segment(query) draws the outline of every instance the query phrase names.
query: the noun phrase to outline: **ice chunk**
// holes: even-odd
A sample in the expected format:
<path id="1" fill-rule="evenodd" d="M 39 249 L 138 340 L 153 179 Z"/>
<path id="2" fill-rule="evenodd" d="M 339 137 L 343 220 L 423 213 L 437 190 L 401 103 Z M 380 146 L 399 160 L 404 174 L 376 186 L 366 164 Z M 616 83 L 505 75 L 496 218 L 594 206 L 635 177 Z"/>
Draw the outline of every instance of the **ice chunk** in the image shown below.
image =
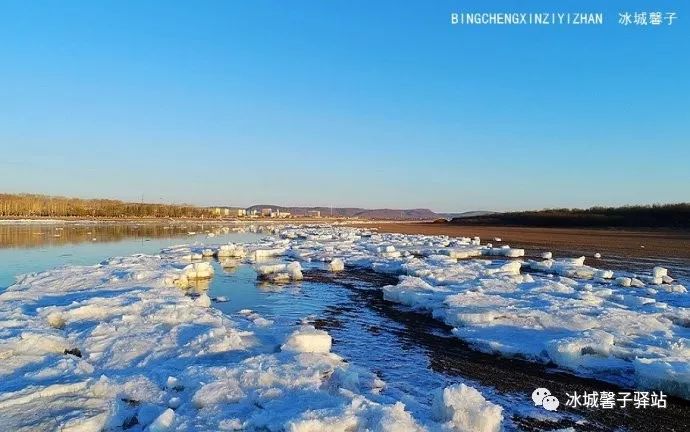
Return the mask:
<path id="1" fill-rule="evenodd" d="M 201 262 L 199 263 L 193 263 L 187 266 L 183 270 L 183 276 L 190 280 L 201 279 L 207 279 L 212 277 L 214 273 L 214 270 L 211 264 L 207 262 Z"/>
<path id="2" fill-rule="evenodd" d="M 286 266 L 286 269 L 289 275 L 292 280 L 302 280 L 303 276 L 301 266 L 299 262 L 295 261 L 290 263 Z"/>
<path id="3" fill-rule="evenodd" d="M 50 326 L 57 329 L 63 329 L 66 323 L 65 320 L 62 315 L 62 314 L 54 312 L 50 313 L 47 317 L 47 321 Z"/>
<path id="4" fill-rule="evenodd" d="M 663 278 L 664 276 L 668 276 L 668 270 L 665 268 L 657 266 L 658 267 L 654 267 L 652 272 L 653 278 L 657 279 L 658 278 Z"/>
<path id="5" fill-rule="evenodd" d="M 245 249 L 241 246 L 236 245 L 232 244 L 225 245 L 221 245 L 216 253 L 219 258 L 243 258 L 246 254 Z"/>
<path id="6" fill-rule="evenodd" d="M 553 255 L 552 252 L 545 252 L 541 254 L 541 258 L 549 260 L 552 259 Z"/>
<path id="7" fill-rule="evenodd" d="M 615 283 L 621 286 L 626 287 L 630 287 L 632 283 L 632 279 L 628 277 L 619 277 L 615 279 Z"/>
<path id="8" fill-rule="evenodd" d="M 252 252 L 252 258 L 255 260 L 259 260 L 284 254 L 286 252 L 286 248 L 273 248 L 271 249 L 258 249 Z"/>
<path id="9" fill-rule="evenodd" d="M 450 258 L 457 259 L 466 259 L 477 256 L 481 255 L 481 251 L 476 248 L 464 248 L 460 249 L 449 249 L 445 251 Z"/>
<path id="10" fill-rule="evenodd" d="M 458 384 L 440 390 L 435 394 L 432 405 L 433 414 L 435 419 L 443 423 L 447 429 L 460 432 L 496 432 L 500 430 L 503 417 L 501 407 L 486 400 L 479 391 L 464 384 Z"/>
<path id="11" fill-rule="evenodd" d="M 560 366 L 573 370 L 578 370 L 578 368 L 588 366 L 593 363 L 600 361 L 608 357 L 611 350 L 614 345 L 614 336 L 607 332 L 596 330 L 591 330 L 583 333 L 582 336 L 564 338 L 552 341 L 548 345 L 548 354 L 552 361 Z"/>
<path id="12" fill-rule="evenodd" d="M 645 388 L 662 390 L 667 393 L 681 397 L 686 399 L 690 399 L 690 365 L 685 358 L 677 357 L 678 358 L 660 359 L 637 358 L 634 362 L 635 371 L 639 385 Z"/>
<path id="13" fill-rule="evenodd" d="M 494 256 L 502 256 L 514 258 L 521 257 L 525 255 L 525 249 L 519 249 L 511 248 L 506 245 L 499 248 L 488 248 L 483 251 L 485 255 Z"/>
<path id="14" fill-rule="evenodd" d="M 266 276 L 273 273 L 283 272 L 287 269 L 287 264 L 283 263 L 278 264 L 270 264 L 257 266 L 256 269 L 257 273 L 262 276 Z"/>
<path id="15" fill-rule="evenodd" d="M 601 254 L 597 252 L 596 254 L 595 252 L 594 256 L 593 254 L 594 258 L 599 259 L 603 256 Z"/>
<path id="16" fill-rule="evenodd" d="M 175 412 L 170 408 L 168 408 L 153 421 L 147 428 L 147 432 L 163 432 L 171 430 L 175 419 Z"/>
<path id="17" fill-rule="evenodd" d="M 290 335 L 285 344 L 282 345 L 281 349 L 285 351 L 290 351 L 316 353 L 326 353 L 330 352 L 332 341 L 331 336 L 325 331 L 316 329 L 312 326 L 304 326 L 297 330 Z"/>
<path id="18" fill-rule="evenodd" d="M 574 266 L 583 266 L 586 258 L 585 256 L 580 256 L 582 257 L 574 258 L 564 258 L 562 261 L 564 264 Z"/>
<path id="19" fill-rule="evenodd" d="M 645 286 L 643 282 L 639 279 L 635 278 L 631 278 L 631 282 L 630 286 L 638 288 L 642 288 Z"/>
<path id="20" fill-rule="evenodd" d="M 338 258 L 335 258 L 329 262 L 328 268 L 329 270 L 335 272 L 344 270 L 344 264 L 342 260 Z"/>
<path id="21" fill-rule="evenodd" d="M 304 278 L 301 270 L 301 266 L 299 262 L 295 261 L 288 264 L 284 263 L 261 265 L 256 267 L 257 273 L 264 279 L 279 283 L 283 282 L 287 282 L 291 280 L 300 280 Z"/>
<path id="22" fill-rule="evenodd" d="M 210 307 L 211 305 L 211 300 L 209 296 L 205 293 L 202 293 L 200 296 L 195 299 L 194 303 L 199 306 L 204 307 Z"/>

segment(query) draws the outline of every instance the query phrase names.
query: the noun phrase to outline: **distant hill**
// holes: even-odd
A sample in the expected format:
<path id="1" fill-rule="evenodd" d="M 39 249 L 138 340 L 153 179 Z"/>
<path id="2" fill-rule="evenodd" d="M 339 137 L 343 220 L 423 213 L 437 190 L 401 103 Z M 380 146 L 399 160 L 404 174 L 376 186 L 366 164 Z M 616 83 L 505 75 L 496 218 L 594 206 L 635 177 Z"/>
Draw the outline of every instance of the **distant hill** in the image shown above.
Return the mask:
<path id="1" fill-rule="evenodd" d="M 374 219 L 389 219 L 412 220 L 431 220 L 445 217 L 442 215 L 434 212 L 428 209 L 372 209 L 341 207 L 301 207 L 279 206 L 266 204 L 249 206 L 248 210 L 259 210 L 266 208 L 276 209 L 280 211 L 289 212 L 294 215 L 306 215 L 308 211 L 320 211 L 322 216 L 345 217 L 351 218 Z"/>
<path id="2" fill-rule="evenodd" d="M 549 209 L 537 211 L 532 211 L 497 213 L 475 216 L 454 218 L 448 223 L 459 225 L 504 226 L 539 227 L 554 227 L 603 228 L 607 227 L 616 228 L 673 228 L 690 229 L 690 203 L 643 206 L 605 207 L 594 207 L 587 209 Z"/>
<path id="3" fill-rule="evenodd" d="M 464 218 L 496 214 L 496 212 L 488 211 L 466 211 L 468 212 L 454 213 L 440 213 L 439 215 L 444 218 L 448 219 L 459 218 Z"/>

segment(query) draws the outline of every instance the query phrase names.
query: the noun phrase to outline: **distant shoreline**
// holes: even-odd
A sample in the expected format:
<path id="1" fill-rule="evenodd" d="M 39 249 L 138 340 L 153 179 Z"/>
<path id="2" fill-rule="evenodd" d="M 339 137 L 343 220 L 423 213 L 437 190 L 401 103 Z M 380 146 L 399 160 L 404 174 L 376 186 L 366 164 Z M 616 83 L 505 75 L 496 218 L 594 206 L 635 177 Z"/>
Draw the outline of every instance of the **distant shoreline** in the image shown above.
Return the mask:
<path id="1" fill-rule="evenodd" d="M 587 209 L 552 209 L 533 211 L 512 212 L 457 218 L 438 223 L 461 226 L 494 226 L 532 228 L 599 229 L 671 229 L 690 230 L 690 203 L 685 203 L 645 206 L 601 207 L 594 207 Z"/>
<path id="2" fill-rule="evenodd" d="M 79 216 L 25 217 L 6 217 L 0 217 L 0 223 L 73 223 L 77 222 L 86 223 L 279 223 L 283 224 L 298 223 L 333 223 L 333 222 L 357 224 L 377 222 L 382 223 L 396 222 L 399 223 L 430 223 L 433 221 L 413 221 L 366 219 L 357 219 L 341 217 L 329 217 L 311 218 L 305 217 L 283 218 L 244 218 L 240 217 L 232 218 L 190 218 L 146 217 L 135 217 L 131 216 L 119 218 L 111 217 L 83 217 Z"/>
<path id="3" fill-rule="evenodd" d="M 467 237 L 480 236 L 482 244 L 492 243 L 496 246 L 508 244 L 514 247 L 526 248 L 531 253 L 551 251 L 561 256 L 576 256 L 585 255 L 591 258 L 595 253 L 601 253 L 606 264 L 616 268 L 620 263 L 606 261 L 613 256 L 624 262 L 626 256 L 656 260 L 661 263 L 670 258 L 682 260 L 686 265 L 690 264 L 690 230 L 667 228 L 619 228 L 613 229 L 591 228 L 559 228 L 462 225 L 435 223 L 416 224 L 408 223 L 382 223 L 372 222 L 362 226 L 374 228 L 383 233 L 388 232 L 406 234 L 437 235 L 446 235 L 452 237 Z"/>

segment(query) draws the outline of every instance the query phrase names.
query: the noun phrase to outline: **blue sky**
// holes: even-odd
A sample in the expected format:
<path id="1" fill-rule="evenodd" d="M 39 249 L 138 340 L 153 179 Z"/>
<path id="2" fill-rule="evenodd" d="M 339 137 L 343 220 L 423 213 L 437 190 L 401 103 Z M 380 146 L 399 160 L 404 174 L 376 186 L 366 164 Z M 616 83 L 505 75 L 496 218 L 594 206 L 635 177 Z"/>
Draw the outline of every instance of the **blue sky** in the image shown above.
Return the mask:
<path id="1" fill-rule="evenodd" d="M 206 204 L 250 205 L 256 203 L 377 207 L 428 207 L 439 211 L 492 210 L 690 201 L 690 7 L 678 0 L 384 1 L 344 0 L 318 1 L 12 1 L 0 0 L 0 190 L 136 200 Z M 582 11 L 605 12 L 607 24 L 593 27 L 450 26 L 451 11 Z M 679 17 L 672 27 L 626 28 L 616 23 L 619 11 L 675 11 Z"/>

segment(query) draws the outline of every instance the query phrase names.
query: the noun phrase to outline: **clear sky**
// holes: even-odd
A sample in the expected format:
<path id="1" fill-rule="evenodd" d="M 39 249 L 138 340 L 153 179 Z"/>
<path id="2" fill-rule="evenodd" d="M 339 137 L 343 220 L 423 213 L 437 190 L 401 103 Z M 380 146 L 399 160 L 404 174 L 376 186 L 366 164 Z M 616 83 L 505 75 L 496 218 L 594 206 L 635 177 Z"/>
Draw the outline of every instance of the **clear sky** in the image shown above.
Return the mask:
<path id="1" fill-rule="evenodd" d="M 0 191 L 136 200 L 236 205 L 267 204 L 381 207 L 426 207 L 441 211 L 491 210 L 690 201 L 690 8 L 686 0 L 510 0 L 400 1 L 345 0 L 299 1 L 0 1 Z M 606 12 L 606 25 L 589 27 L 450 26 L 451 11 Z M 672 26 L 648 28 L 618 25 L 618 11 L 676 11 L 678 19 Z"/>

